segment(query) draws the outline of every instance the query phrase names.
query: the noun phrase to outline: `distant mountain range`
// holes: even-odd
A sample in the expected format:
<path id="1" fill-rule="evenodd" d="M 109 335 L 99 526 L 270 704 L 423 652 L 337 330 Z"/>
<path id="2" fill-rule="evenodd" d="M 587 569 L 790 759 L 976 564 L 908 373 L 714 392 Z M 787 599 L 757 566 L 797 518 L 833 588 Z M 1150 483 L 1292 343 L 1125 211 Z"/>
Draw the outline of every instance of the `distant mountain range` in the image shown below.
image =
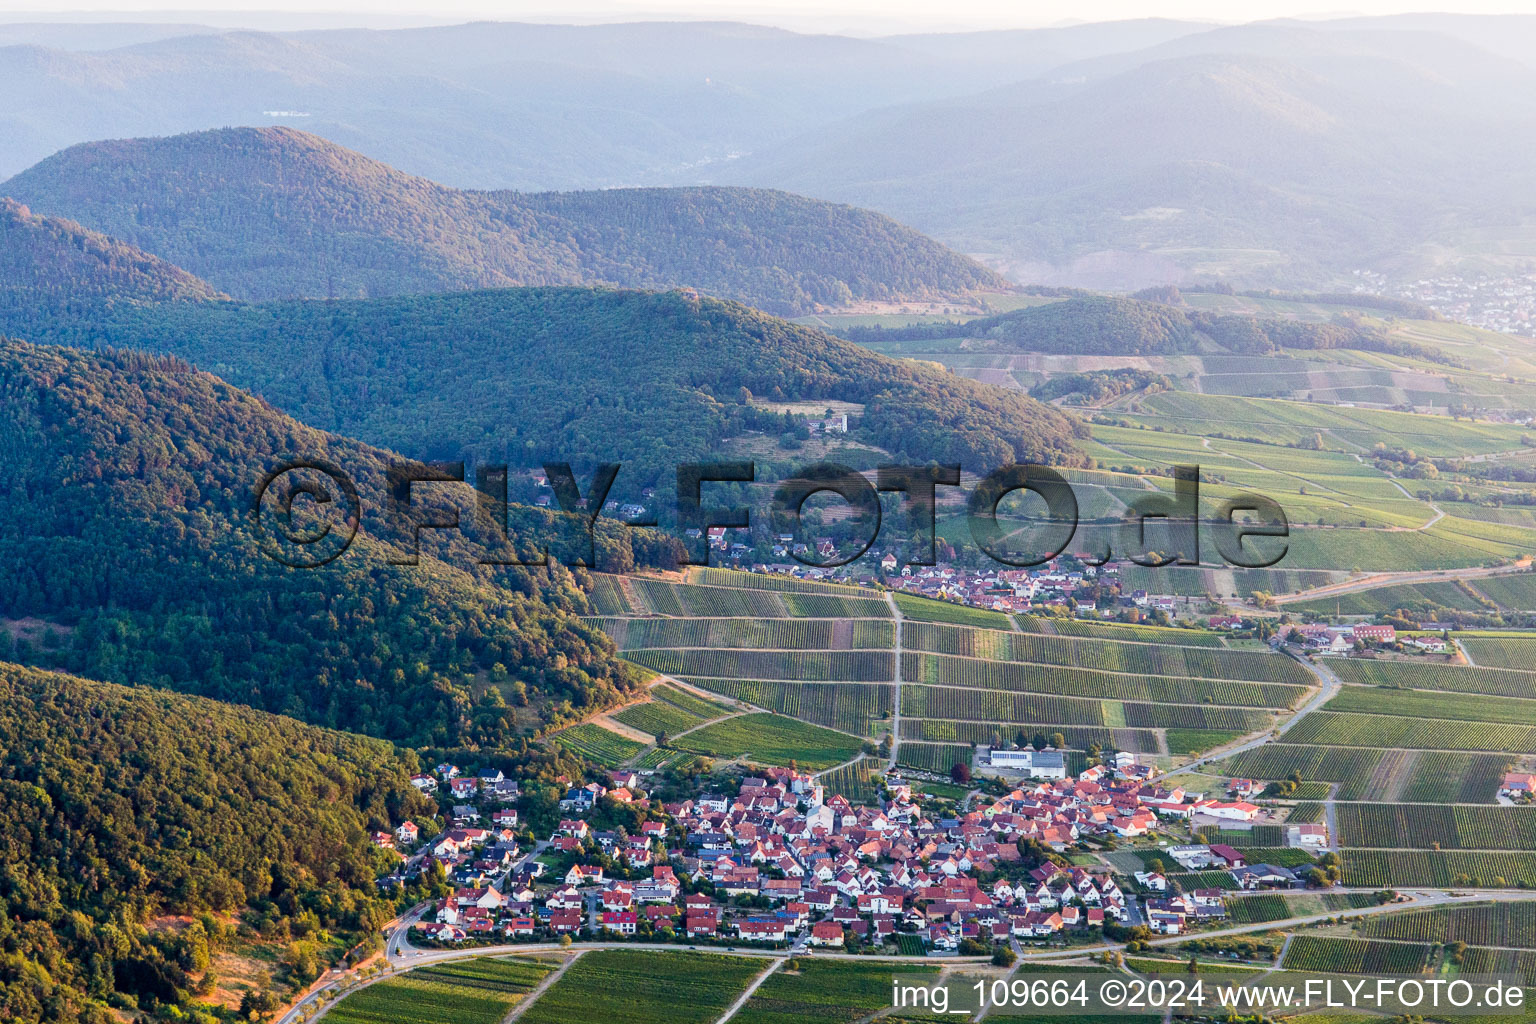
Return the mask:
<path id="1" fill-rule="evenodd" d="M 254 33 L 121 27 L 122 47 L 109 48 L 110 30 L 39 26 L 0 33 L 0 87 L 8 101 L 0 120 L 0 173 L 16 172 L 67 145 L 96 139 L 278 122 L 304 128 L 409 172 L 460 187 L 570 190 L 618 186 L 728 184 L 767 187 L 878 210 L 1023 281 L 1121 288 L 1219 277 L 1254 286 L 1336 286 L 1358 267 L 1410 280 L 1438 268 L 1501 274 L 1526 271 L 1536 257 L 1536 217 L 1528 170 L 1536 153 L 1536 18 L 1421 15 L 1222 27 L 1152 20 L 1045 30 L 846 38 L 719 23 L 558 26 L 487 24 L 409 30 Z M 652 284 L 678 269 L 649 254 L 643 237 L 606 267 L 614 284 Z M 609 201 L 684 223 L 713 199 L 682 195 Z M 794 290 L 812 298 L 855 278 L 797 259 L 763 264 L 811 275 Z M 787 200 L 758 199 L 744 229 L 757 235 Z M 514 225 L 544 225 L 549 205 L 527 202 L 510 212 Z M 552 271 L 567 259 L 541 246 L 530 267 Z M 563 200 L 560 213 L 581 223 L 584 204 Z M 233 287 L 192 261 L 178 261 L 222 287 Z M 109 231 L 166 256 L 127 231 Z M 73 215 L 34 201 L 40 212 Z"/>
<path id="2" fill-rule="evenodd" d="M 879 214 L 768 190 L 731 188 L 640 189 L 544 194 L 460 191 L 415 177 L 306 133 L 286 128 L 246 128 L 154 139 L 92 143 L 70 148 L 0 185 L 0 195 L 9 195 L 43 213 L 66 216 L 178 264 L 240 298 L 365 297 L 515 285 L 604 284 L 646 288 L 690 286 L 789 315 L 861 301 L 926 300 L 964 301 L 969 292 L 1010 288 L 1006 279 Z"/>

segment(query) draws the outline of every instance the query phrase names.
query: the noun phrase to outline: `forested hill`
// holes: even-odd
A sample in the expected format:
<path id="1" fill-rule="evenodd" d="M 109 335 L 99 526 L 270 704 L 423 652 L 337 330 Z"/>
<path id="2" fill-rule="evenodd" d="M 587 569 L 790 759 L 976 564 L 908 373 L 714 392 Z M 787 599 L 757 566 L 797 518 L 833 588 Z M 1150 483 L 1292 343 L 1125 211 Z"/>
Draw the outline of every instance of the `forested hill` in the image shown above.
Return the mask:
<path id="1" fill-rule="evenodd" d="M 1175 293 L 1173 302 L 1079 293 L 1073 297 L 961 322 L 928 323 L 896 328 L 852 327 L 842 333 L 856 341 L 907 340 L 964 337 L 984 341 L 997 350 L 1123 356 L 1165 355 L 1215 349 L 1242 354 L 1263 354 L 1285 349 L 1315 350 L 1345 348 L 1396 352 L 1444 362 L 1445 357 L 1429 348 L 1390 339 L 1377 328 L 1348 319 L 1319 323 L 1231 314 L 1216 314 L 1183 306 Z M 1361 296 L 1361 304 L 1383 301 Z"/>
<path id="2" fill-rule="evenodd" d="M 220 296 L 215 288 L 182 269 L 125 243 L 59 218 L 39 216 L 13 200 L 0 196 L 0 309 L 8 316 L 82 315 L 118 304 L 214 299 Z"/>
<path id="3" fill-rule="evenodd" d="M 429 819 L 434 809 L 408 782 L 418 767 L 390 745 L 212 701 L 117 686 L 0 662 L 0 923 L 0 1017 L 8 1022 L 65 1021 L 105 1022 L 117 1019 L 98 1003 L 121 991 L 148 1009 L 155 1000 L 172 1003 L 202 977 L 224 925 L 214 918 L 183 930 L 142 928 L 154 915 L 243 910 L 271 933 L 313 942 L 319 929 L 355 934 L 374 929 L 392 915 L 375 891 L 376 863 L 367 832 L 413 817 Z"/>
<path id="4" fill-rule="evenodd" d="M 304 422 L 422 458 L 469 458 L 532 468 L 551 458 L 583 466 L 612 461 L 625 463 L 620 489 L 653 482 L 671 491 L 675 465 L 713 455 L 720 440 L 754 429 L 780 436 L 784 417 L 760 403 L 837 400 L 865 406 L 853 418 L 850 436 L 915 461 L 959 462 L 980 472 L 1013 460 L 1073 465 L 1082 459 L 1074 441 L 1081 424 L 1021 393 L 981 384 L 926 365 L 883 357 L 852 343 L 728 302 L 686 294 L 536 287 L 349 302 L 211 303 L 130 311 L 77 332 L 61 331 L 52 339 L 171 352 L 257 393 Z"/>
<path id="5" fill-rule="evenodd" d="M 542 194 L 461 191 L 407 174 L 310 134 L 274 127 L 225 129 L 164 138 L 88 143 L 61 152 L 0 185 L 0 190 L 42 212 L 74 219 L 172 261 L 241 298 L 369 297 L 515 285 L 600 284 L 650 288 L 689 286 L 788 316 L 860 300 L 957 298 L 972 290 L 1011 287 L 995 273 L 878 213 L 774 191 L 726 188 L 642 189 Z"/>
<path id="6" fill-rule="evenodd" d="M 91 678 L 187 691 L 412 744 L 511 746 L 537 710 L 547 722 L 612 703 L 637 685 L 634 671 L 613 658 L 611 642 L 573 614 L 583 609 L 565 571 L 499 569 L 496 573 L 453 567 L 424 556 L 418 566 L 388 564 L 402 553 L 384 537 L 382 496 L 388 453 L 303 426 L 271 406 L 177 360 L 127 352 L 89 352 L 0 340 L 0 478 L 7 514 L 0 519 L 0 607 L 11 622 L 37 618 L 48 628 L 23 634 L 11 649 L 0 658 L 63 668 Z M 345 555 L 318 569 L 294 569 L 267 557 L 250 512 L 259 481 L 280 459 L 325 458 L 350 474 L 367 500 L 360 534 Z M 0 629 L 0 644 L 12 647 L 12 630 Z"/>

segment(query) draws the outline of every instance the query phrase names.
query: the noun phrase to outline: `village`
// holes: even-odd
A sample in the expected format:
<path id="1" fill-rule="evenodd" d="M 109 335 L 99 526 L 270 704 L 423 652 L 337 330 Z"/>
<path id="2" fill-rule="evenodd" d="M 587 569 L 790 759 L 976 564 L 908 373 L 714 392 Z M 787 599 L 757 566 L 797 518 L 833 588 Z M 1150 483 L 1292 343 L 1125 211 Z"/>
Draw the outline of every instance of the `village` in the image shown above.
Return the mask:
<path id="1" fill-rule="evenodd" d="M 889 774 L 878 804 L 857 807 L 801 771 L 772 767 L 742 778 L 734 794 L 711 792 L 657 806 L 647 795 L 641 772 L 610 770 L 604 782 L 573 784 L 561 802 L 562 820 L 547 838 L 525 851 L 518 843 L 517 785 L 493 772 L 466 777 L 447 764 L 414 780 L 418 788 L 456 802 L 442 834 L 425 837 L 412 821 L 374 837 L 375 844 L 398 852 L 401 864 L 383 885 L 441 871 L 452 887 L 411 928 L 413 941 L 435 945 L 595 939 L 890 951 L 911 955 L 982 954 L 1027 943 L 1068 947 L 1112 938 L 1185 935 L 1226 920 L 1226 890 L 1210 887 L 1183 888 L 1168 877 L 1175 872 L 1230 871 L 1232 892 L 1300 888 L 1306 881 L 1286 866 L 1249 863 L 1231 846 L 1189 840 L 1199 826 L 1242 828 L 1264 820 L 1265 811 L 1247 800 L 1258 784 L 1239 779 L 1224 800 L 1159 783 L 1157 770 L 1121 752 L 1068 778 L 1059 753 L 982 749 L 977 752 L 978 770 L 1019 782 L 999 797 L 975 791 L 972 808 L 953 817 L 930 818 L 912 784 Z M 661 813 L 630 833 L 592 828 L 587 817 L 613 803 L 650 806 Z M 1320 851 L 1329 843 L 1324 825 L 1292 826 L 1289 841 L 1301 850 Z M 1126 869 L 1126 856 L 1141 858 L 1142 870 Z"/>

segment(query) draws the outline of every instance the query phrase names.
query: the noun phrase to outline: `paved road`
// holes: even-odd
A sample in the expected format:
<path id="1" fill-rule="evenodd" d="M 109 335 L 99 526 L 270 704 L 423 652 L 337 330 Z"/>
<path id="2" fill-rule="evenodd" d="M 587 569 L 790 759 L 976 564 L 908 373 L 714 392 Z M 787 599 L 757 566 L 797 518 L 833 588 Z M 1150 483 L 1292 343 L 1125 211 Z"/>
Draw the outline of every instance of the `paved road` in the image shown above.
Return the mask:
<path id="1" fill-rule="evenodd" d="M 1343 684 L 1341 679 L 1321 660 L 1314 662 L 1287 650 L 1287 655 L 1293 658 L 1314 674 L 1319 680 L 1319 690 L 1289 719 L 1274 730 L 1251 740 L 1241 742 L 1234 746 L 1219 747 L 1167 774 L 1171 776 L 1181 772 L 1195 770 L 1206 764 L 1222 760 L 1272 742 L 1278 742 L 1302 719 L 1323 706 L 1336 695 Z"/>

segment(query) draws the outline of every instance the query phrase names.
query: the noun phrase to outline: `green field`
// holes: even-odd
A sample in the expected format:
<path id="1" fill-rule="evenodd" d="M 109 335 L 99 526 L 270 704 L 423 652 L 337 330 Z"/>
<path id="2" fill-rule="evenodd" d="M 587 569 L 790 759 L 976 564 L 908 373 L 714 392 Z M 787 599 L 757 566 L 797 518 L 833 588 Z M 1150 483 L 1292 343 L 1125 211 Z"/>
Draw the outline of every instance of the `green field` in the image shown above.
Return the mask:
<path id="1" fill-rule="evenodd" d="M 669 1024 L 713 1024 L 759 972 L 768 968 L 771 960 L 687 952 L 664 952 L 633 950 L 597 950 L 585 954 L 520 1017 L 520 1024 L 592 1024 L 596 1022 L 665 1022 Z"/>
<path id="2" fill-rule="evenodd" d="M 1536 573 L 1522 573 L 1505 576 L 1496 576 L 1475 580 L 1471 584 L 1477 591 L 1502 607 L 1520 610 L 1536 610 Z"/>
<path id="3" fill-rule="evenodd" d="M 580 723 L 556 734 L 555 741 L 574 752 L 606 765 L 618 765 L 639 753 L 645 746 L 593 723 Z"/>
<path id="4" fill-rule="evenodd" d="M 761 713 L 735 717 L 699 729 L 674 742 L 678 748 L 713 757 L 740 758 L 767 765 L 786 765 L 792 762 L 802 769 L 818 770 L 831 767 L 851 759 L 859 752 L 859 740 L 832 730 L 775 714 Z"/>
<path id="5" fill-rule="evenodd" d="M 1410 748 L 1432 750 L 1536 753 L 1536 730 L 1530 727 L 1477 722 L 1390 717 L 1381 715 L 1342 714 L 1321 711 L 1308 715 L 1285 735 L 1288 741 L 1326 745 Z"/>
<path id="6" fill-rule="evenodd" d="M 839 649 L 890 648 L 894 641 L 894 624 L 890 620 L 658 618 L 639 619 L 593 618 L 586 620 L 613 636 L 621 650 L 636 650 L 648 648 L 722 648 Z"/>
<path id="7" fill-rule="evenodd" d="M 1098 669 L 1026 664 L 910 652 L 903 652 L 902 673 L 905 682 L 956 687 L 1123 700 L 1182 703 L 1205 703 L 1264 708 L 1289 708 L 1306 694 L 1304 687 L 1273 683 L 1252 683 L 1232 680 L 1152 675 L 1142 672 L 1106 672 Z"/>
<path id="8" fill-rule="evenodd" d="M 553 962 L 517 958 L 499 959 L 481 958 L 416 969 L 403 975 L 380 981 L 345 997 L 326 1013 L 326 1020 L 339 1024 L 499 1024 L 510 1008 L 558 966 Z"/>

